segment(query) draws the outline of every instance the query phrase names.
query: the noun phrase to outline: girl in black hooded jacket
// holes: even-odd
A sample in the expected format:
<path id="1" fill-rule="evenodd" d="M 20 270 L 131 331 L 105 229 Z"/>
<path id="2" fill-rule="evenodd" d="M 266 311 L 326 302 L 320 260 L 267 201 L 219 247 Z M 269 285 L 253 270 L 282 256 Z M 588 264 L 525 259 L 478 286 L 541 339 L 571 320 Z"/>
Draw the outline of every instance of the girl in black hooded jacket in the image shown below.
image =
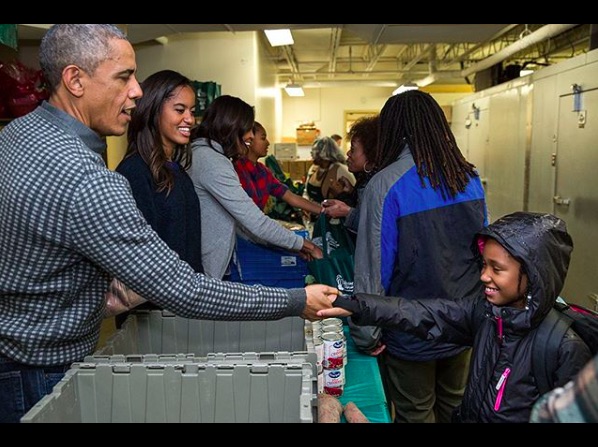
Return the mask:
<path id="1" fill-rule="evenodd" d="M 365 294 L 336 298 L 334 308 L 318 312 L 321 317 L 352 315 L 352 321 L 359 325 L 391 326 L 420 336 L 425 339 L 438 339 L 473 347 L 469 378 L 461 406 L 456 409 L 453 416 L 454 422 L 528 422 L 533 404 L 540 396 L 532 370 L 532 345 L 536 329 L 551 309 L 562 289 L 566 276 L 573 244 L 564 222 L 551 214 L 517 212 L 501 218 L 478 233 L 471 248 L 480 253 L 481 273 L 480 279 L 484 286 L 484 296 L 470 296 L 455 300 L 438 298 L 414 300 Z M 557 370 L 553 372 L 554 386 L 563 386 L 592 358 L 588 346 L 570 328 L 563 338 L 559 349 Z"/>

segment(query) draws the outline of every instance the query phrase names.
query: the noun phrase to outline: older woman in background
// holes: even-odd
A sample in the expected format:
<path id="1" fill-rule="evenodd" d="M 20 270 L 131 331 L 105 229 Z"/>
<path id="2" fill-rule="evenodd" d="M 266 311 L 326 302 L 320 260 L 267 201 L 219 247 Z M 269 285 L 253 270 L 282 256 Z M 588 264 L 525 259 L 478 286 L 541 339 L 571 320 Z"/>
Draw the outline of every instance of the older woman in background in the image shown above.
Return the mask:
<path id="1" fill-rule="evenodd" d="M 343 178 L 353 187 L 356 182 L 355 176 L 348 169 L 345 156 L 331 137 L 323 137 L 316 140 L 313 145 L 311 153 L 313 159 L 313 163 L 308 172 L 306 186 L 304 193 L 304 197 L 320 205 L 326 199 L 338 198 L 341 199 L 346 196 L 338 182 Z"/>

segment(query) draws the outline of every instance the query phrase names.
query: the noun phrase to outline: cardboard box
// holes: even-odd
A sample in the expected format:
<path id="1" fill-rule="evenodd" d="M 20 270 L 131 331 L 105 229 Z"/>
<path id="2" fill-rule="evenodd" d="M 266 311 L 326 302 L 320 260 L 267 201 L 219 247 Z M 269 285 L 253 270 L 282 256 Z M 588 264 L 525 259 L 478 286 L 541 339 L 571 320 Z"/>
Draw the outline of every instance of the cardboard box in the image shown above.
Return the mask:
<path id="1" fill-rule="evenodd" d="M 296 128 L 297 142 L 298 145 L 312 145 L 315 140 L 320 136 L 320 129 Z"/>

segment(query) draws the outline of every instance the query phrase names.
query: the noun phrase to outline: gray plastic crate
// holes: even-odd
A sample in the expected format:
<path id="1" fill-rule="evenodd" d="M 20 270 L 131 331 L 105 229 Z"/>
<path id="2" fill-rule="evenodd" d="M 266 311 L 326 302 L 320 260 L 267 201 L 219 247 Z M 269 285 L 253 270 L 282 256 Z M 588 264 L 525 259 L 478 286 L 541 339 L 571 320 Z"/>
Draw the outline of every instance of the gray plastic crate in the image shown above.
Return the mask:
<path id="1" fill-rule="evenodd" d="M 304 320 L 298 317 L 289 317 L 273 321 L 214 321 L 189 319 L 177 316 L 170 312 L 158 310 L 139 310 L 131 313 L 119 331 L 109 338 L 105 345 L 94 353 L 95 355 L 136 354 L 165 354 L 190 353 L 201 356 L 217 352 L 257 352 L 280 351 L 306 351 Z"/>
<path id="2" fill-rule="evenodd" d="M 182 423 L 205 422 L 226 423 L 288 423 L 295 422 L 310 423 L 317 420 L 317 380 L 313 373 L 313 366 L 308 363 L 250 363 L 236 362 L 230 359 L 213 363 L 180 359 L 176 362 L 150 363 L 75 363 L 49 395 L 45 396 L 20 420 L 24 423 L 88 422 Z"/>
<path id="3" fill-rule="evenodd" d="M 210 353 L 205 356 L 198 357 L 193 354 L 160 354 L 126 355 L 119 354 L 115 355 L 94 355 L 85 357 L 84 361 L 79 363 L 79 367 L 85 367 L 88 363 L 95 364 L 125 364 L 129 365 L 138 364 L 158 364 L 181 365 L 191 363 L 201 363 L 227 365 L 247 364 L 254 365 L 274 365 L 278 364 L 285 365 L 293 364 L 298 365 L 302 365 L 308 363 L 312 365 L 312 373 L 315 378 L 317 373 L 316 364 L 316 354 L 314 349 L 310 352 L 305 351 L 285 352 L 271 352 L 255 353 L 251 352 L 235 353 Z"/>

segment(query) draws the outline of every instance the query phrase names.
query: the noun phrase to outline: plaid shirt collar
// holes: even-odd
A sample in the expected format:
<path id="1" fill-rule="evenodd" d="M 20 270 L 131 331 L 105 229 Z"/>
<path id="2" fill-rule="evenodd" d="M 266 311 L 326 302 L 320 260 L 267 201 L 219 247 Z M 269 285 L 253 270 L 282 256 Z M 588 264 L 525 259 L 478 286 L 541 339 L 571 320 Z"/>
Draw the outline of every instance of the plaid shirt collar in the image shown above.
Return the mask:
<path id="1" fill-rule="evenodd" d="M 85 144 L 89 148 L 100 155 L 105 152 L 107 145 L 105 139 L 99 136 L 97 133 L 69 114 L 57 108 L 45 100 L 41 105 L 40 111 L 53 123 L 61 127 L 70 133 L 74 132 Z"/>

